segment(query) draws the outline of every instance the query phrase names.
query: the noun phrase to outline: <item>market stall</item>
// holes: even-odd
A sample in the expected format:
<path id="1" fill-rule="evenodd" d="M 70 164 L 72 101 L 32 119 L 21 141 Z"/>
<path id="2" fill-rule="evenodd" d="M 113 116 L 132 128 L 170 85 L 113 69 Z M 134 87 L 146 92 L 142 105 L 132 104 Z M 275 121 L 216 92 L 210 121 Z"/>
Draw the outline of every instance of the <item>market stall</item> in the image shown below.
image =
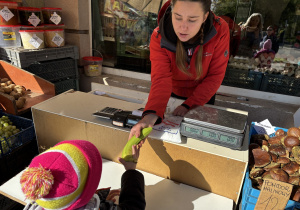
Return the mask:
<path id="1" fill-rule="evenodd" d="M 190 185 L 231 199 L 237 204 L 240 195 L 242 184 L 247 166 L 248 161 L 247 138 L 247 134 L 245 134 L 245 142 L 240 150 L 232 150 L 232 149 L 189 138 L 182 137 L 182 143 L 178 143 L 170 141 L 163 141 L 157 137 L 151 137 L 151 135 L 143 146 L 143 152 L 140 157 L 138 168 L 141 170 L 182 183 Z M 55 97 L 32 108 L 33 117 L 40 152 L 65 139 L 85 139 L 93 143 L 99 150 L 103 158 L 117 162 L 123 148 L 127 141 L 129 128 L 114 126 L 110 120 L 92 116 L 95 112 L 113 104 L 119 104 L 118 108 L 125 110 L 136 110 L 144 106 L 143 104 L 134 103 L 110 97 L 96 95 L 92 93 L 85 93 L 76 91 L 62 94 Z"/>

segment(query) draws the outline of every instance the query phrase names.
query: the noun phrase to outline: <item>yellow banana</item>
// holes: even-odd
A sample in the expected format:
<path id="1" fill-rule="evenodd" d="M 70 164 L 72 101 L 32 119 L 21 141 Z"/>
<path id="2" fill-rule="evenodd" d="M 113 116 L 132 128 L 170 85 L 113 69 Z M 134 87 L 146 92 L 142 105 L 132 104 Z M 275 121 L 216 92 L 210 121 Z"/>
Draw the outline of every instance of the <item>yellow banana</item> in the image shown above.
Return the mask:
<path id="1" fill-rule="evenodd" d="M 140 136 L 138 138 L 134 135 L 127 143 L 123 149 L 122 153 L 122 157 L 125 161 L 130 162 L 134 162 L 135 160 L 133 159 L 132 152 L 132 146 L 135 145 L 139 144 L 141 140 L 145 139 L 146 136 L 149 135 L 152 130 L 152 127 L 147 127 L 142 130 Z"/>

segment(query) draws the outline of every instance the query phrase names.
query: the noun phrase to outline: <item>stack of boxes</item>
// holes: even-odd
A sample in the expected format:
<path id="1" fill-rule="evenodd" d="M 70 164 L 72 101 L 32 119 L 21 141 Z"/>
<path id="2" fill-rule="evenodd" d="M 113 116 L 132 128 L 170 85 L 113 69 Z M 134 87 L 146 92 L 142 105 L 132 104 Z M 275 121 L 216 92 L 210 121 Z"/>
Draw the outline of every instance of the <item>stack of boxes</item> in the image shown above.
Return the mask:
<path id="1" fill-rule="evenodd" d="M 19 44 L 18 46 L 12 45 L 8 46 L 0 45 L 0 59 L 9 62 L 18 67 L 26 70 L 38 76 L 51 82 L 55 85 L 56 94 L 59 94 L 68 90 L 71 89 L 79 90 L 78 68 L 77 61 L 79 58 L 79 51 L 77 46 L 86 46 L 80 51 L 81 57 L 84 56 L 90 55 L 91 46 L 86 44 L 90 42 L 89 31 L 88 32 L 89 26 L 89 18 L 86 17 L 90 15 L 89 10 L 85 11 L 89 7 L 84 4 L 86 3 L 74 2 L 72 0 L 72 5 L 70 5 L 70 1 L 56 1 L 54 0 L 50 2 L 45 2 L 42 8 L 42 11 L 49 11 L 50 8 L 60 10 L 55 12 L 65 21 L 60 21 L 68 26 L 58 30 L 68 30 L 65 38 L 68 45 L 64 46 L 64 42 L 59 46 L 44 48 L 39 47 L 32 50 L 26 49 Z M 38 26 L 27 29 L 27 33 L 37 31 L 44 31 L 47 25 L 47 31 L 51 31 L 49 24 L 45 24 L 41 30 Z M 84 18 L 74 18 L 74 15 L 79 16 L 79 6 L 80 8 L 81 14 L 85 14 Z M 52 21 L 47 21 L 52 14 L 49 13 L 49 18 L 41 17 L 40 18 L 44 19 L 44 24 Z M 58 23 L 55 28 L 60 27 Z M 29 9 L 33 7 L 25 7 Z M 62 10 L 62 13 L 57 13 Z"/>

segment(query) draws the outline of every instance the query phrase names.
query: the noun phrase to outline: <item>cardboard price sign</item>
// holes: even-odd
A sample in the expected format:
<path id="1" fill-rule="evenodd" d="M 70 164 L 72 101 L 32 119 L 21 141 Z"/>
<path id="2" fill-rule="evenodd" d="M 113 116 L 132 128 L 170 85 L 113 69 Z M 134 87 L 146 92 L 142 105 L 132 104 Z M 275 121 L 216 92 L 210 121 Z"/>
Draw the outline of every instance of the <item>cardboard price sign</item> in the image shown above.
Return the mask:
<path id="1" fill-rule="evenodd" d="M 265 179 L 259 196 L 255 207 L 255 210 L 272 210 L 270 209 L 277 210 L 284 209 L 290 197 L 292 190 L 293 186 L 290 184 L 274 180 L 269 179 Z"/>

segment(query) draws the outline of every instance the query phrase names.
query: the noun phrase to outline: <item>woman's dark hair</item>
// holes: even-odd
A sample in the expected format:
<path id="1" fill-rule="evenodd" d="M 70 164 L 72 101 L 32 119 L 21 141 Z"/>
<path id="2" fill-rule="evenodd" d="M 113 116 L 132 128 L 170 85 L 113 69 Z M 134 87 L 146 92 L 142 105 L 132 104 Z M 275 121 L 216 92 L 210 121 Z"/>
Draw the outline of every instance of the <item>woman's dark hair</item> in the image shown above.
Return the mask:
<path id="1" fill-rule="evenodd" d="M 204 22 L 201 27 L 199 33 L 198 32 L 201 41 L 200 42 L 200 47 L 197 54 L 195 62 L 196 72 L 196 80 L 197 80 L 201 77 L 202 73 L 202 63 L 203 45 L 204 33 L 205 29 L 209 28 L 211 27 Z M 188 75 L 190 75 L 190 73 L 186 65 L 186 52 L 184 48 L 183 43 L 178 39 L 177 38 L 176 55 L 176 64 L 179 69 L 184 73 Z M 173 8 L 177 1 L 181 1 L 198 2 L 200 3 L 203 9 L 204 14 L 211 11 L 210 10 L 211 4 L 211 0 L 171 0 L 171 4 Z"/>

